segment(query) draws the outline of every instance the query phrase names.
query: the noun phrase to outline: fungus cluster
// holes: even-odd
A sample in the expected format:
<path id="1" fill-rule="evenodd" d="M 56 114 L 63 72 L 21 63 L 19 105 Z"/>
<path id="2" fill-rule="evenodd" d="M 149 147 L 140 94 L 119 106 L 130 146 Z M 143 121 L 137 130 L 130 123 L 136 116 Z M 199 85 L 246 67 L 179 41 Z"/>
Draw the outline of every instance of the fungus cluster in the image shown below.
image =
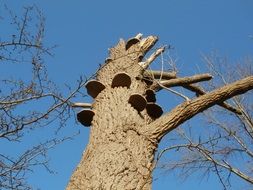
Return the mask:
<path id="1" fill-rule="evenodd" d="M 159 118 L 163 113 L 162 108 L 158 105 L 156 103 L 155 91 L 151 89 L 147 89 L 145 94 L 134 93 L 129 97 L 128 102 L 131 106 L 139 112 L 139 113 L 146 109 L 146 113 L 153 119 Z M 120 72 L 115 75 L 112 80 L 111 84 L 111 88 L 124 87 L 130 88 L 131 84 L 131 78 L 128 74 L 124 72 Z M 97 80 L 90 80 L 86 85 L 87 93 L 95 99 L 106 87 L 104 84 Z M 77 118 L 80 123 L 85 126 L 90 126 L 92 122 L 93 118 L 95 114 L 91 108 L 82 110 L 77 114 Z M 142 48 L 146 48 L 146 52 L 153 44 L 145 44 L 149 40 L 142 40 L 142 34 L 139 34 L 133 38 L 131 38 L 126 42 L 125 47 L 125 51 L 130 51 L 131 47 L 139 43 Z M 152 84 L 152 79 L 146 76 L 141 79 L 149 86 Z M 147 64 L 143 62 L 139 62 L 139 65 L 145 69 L 147 66 Z M 105 62 L 107 63 L 113 60 L 109 57 Z M 150 41 L 153 43 L 158 39 L 155 38 Z M 152 62 L 152 57 L 150 60 L 148 59 L 149 62 Z M 142 59 L 143 55 L 139 55 L 142 56 L 140 59 Z"/>
<path id="2" fill-rule="evenodd" d="M 156 119 L 160 117 L 163 113 L 163 111 L 161 107 L 155 103 L 156 99 L 154 90 L 148 89 L 147 89 L 144 96 L 140 94 L 136 93 L 133 94 L 129 97 L 128 102 L 135 109 L 139 112 L 143 111 L 145 109 L 150 117 L 154 119 Z M 117 73 L 114 77 L 112 81 L 111 86 L 112 88 L 121 87 L 125 87 L 130 88 L 131 82 L 131 78 L 128 74 L 121 72 L 123 73 Z M 101 92 L 105 89 L 105 85 L 100 82 L 96 80 L 90 80 L 86 85 L 87 92 L 91 97 L 95 99 L 98 95 Z M 95 114 L 93 110 L 91 109 L 83 109 L 77 114 L 77 118 L 80 123 L 85 126 L 90 126 L 92 122 L 93 118 Z"/>

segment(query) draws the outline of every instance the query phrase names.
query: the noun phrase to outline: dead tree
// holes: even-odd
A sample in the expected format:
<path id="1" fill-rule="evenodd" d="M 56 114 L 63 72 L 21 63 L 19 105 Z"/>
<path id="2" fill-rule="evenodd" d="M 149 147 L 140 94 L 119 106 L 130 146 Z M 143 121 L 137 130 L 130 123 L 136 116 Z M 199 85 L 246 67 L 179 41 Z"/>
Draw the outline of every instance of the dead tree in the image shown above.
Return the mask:
<path id="1" fill-rule="evenodd" d="M 67 187 L 67 190 L 84 189 L 151 189 L 152 173 L 155 165 L 154 158 L 159 141 L 168 133 L 197 114 L 215 105 L 219 105 L 233 112 L 239 113 L 241 111 L 234 108 L 225 102 L 228 99 L 237 95 L 245 93 L 253 88 L 253 76 L 248 77 L 214 90 L 210 92 L 206 92 L 194 83 L 212 79 L 212 75 L 206 74 L 198 75 L 190 77 L 178 78 L 174 72 L 154 71 L 148 69 L 149 65 L 165 50 L 165 47 L 158 48 L 148 58 L 144 58 L 147 52 L 154 46 L 158 39 L 155 35 L 144 38 L 139 34 L 135 37 L 130 39 L 126 43 L 123 39 L 113 48 L 110 49 L 110 55 L 107 59 L 103 67 L 97 72 L 96 79 L 89 81 L 86 85 L 88 94 L 94 98 L 94 102 L 90 105 L 84 104 L 85 109 L 77 114 L 77 118 L 84 126 L 91 126 L 89 143 L 78 166 L 72 176 Z M 197 98 L 191 99 L 181 95 L 186 100 L 167 113 L 163 113 L 162 109 L 159 105 L 155 103 L 156 99 L 155 94 L 158 90 L 167 89 L 173 86 L 181 86 L 196 93 Z"/>

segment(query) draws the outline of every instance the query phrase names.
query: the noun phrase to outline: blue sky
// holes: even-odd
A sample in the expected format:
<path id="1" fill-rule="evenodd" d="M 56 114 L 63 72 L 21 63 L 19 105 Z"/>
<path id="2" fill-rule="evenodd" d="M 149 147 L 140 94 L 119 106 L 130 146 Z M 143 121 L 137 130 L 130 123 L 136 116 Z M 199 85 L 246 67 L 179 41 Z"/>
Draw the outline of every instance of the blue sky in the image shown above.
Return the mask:
<path id="1" fill-rule="evenodd" d="M 23 6 L 34 4 L 40 8 L 46 17 L 46 30 L 45 43 L 51 45 L 59 45 L 54 51 L 55 56 L 46 59 L 50 77 L 64 89 L 64 84 L 74 85 L 79 76 L 89 76 L 95 72 L 99 64 L 103 63 L 108 54 L 108 48 L 112 47 L 120 38 L 126 39 L 135 35 L 140 32 L 145 35 L 158 35 L 160 40 L 157 45 L 170 44 L 175 48 L 169 53 L 177 58 L 178 67 L 180 75 L 189 75 L 198 73 L 198 68 L 205 67 L 200 55 L 210 53 L 217 50 L 221 56 L 228 56 L 231 61 L 237 61 L 246 56 L 252 55 L 253 47 L 253 1 L 249 0 L 179 0 L 158 0 L 154 1 L 148 0 L 130 0 L 126 1 L 114 0 L 100 1 L 76 0 L 72 1 L 62 0 L 32 0 L 0 0 L 0 5 L 6 4 L 10 9 L 21 14 Z M 81 133 L 75 140 L 60 145 L 50 152 L 51 166 L 58 173 L 53 175 L 49 174 L 40 168 L 30 175 L 29 180 L 35 187 L 39 187 L 43 190 L 57 190 L 64 189 L 74 168 L 77 164 L 88 140 L 89 129 L 75 123 L 73 119 L 63 133 L 69 135 L 80 129 Z M 197 175 L 182 183 L 175 175 L 158 174 L 161 172 L 156 171 L 153 189 L 175 189 L 179 190 L 194 189 L 222 189 L 216 179 L 211 177 L 209 181 L 199 181 L 199 176 Z M 42 135 L 47 136 L 47 131 L 41 129 L 40 136 L 32 137 L 25 146 L 38 143 Z M 165 104 L 169 107 L 174 105 L 167 102 L 162 95 L 159 103 Z M 7 29 L 1 28 L 1 34 L 9 33 Z M 12 145 L 16 151 L 18 145 Z M 83 101 L 91 101 L 88 97 Z"/>

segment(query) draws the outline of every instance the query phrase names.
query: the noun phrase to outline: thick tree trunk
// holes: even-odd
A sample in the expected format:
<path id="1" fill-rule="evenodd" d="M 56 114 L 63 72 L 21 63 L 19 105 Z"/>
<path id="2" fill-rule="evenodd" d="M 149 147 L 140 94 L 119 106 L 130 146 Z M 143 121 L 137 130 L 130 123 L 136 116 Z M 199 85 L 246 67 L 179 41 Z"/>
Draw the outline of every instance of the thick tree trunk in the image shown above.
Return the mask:
<path id="1" fill-rule="evenodd" d="M 105 65 L 97 72 L 96 81 L 87 85 L 88 93 L 95 98 L 92 107 L 91 115 L 81 115 L 79 119 L 87 126 L 87 118 L 93 115 L 89 142 L 81 161 L 71 178 L 66 190 L 98 190 L 102 189 L 121 190 L 151 190 L 152 172 L 154 168 L 154 157 L 158 142 L 165 134 L 179 126 L 183 122 L 200 112 L 216 104 L 218 104 L 229 110 L 236 110 L 222 102 L 231 97 L 245 92 L 253 88 L 253 77 L 249 77 L 228 86 L 206 94 L 196 87 L 191 83 L 212 79 L 209 75 L 200 75 L 196 77 L 176 79 L 175 73 L 168 73 L 146 70 L 148 66 L 157 56 L 163 52 L 164 48 L 157 49 L 149 58 L 142 62 L 143 58 L 147 52 L 156 42 L 157 38 L 152 36 L 142 39 L 140 34 L 135 37 L 126 42 L 121 40 L 118 45 L 110 50 L 110 56 L 107 60 Z M 153 90 L 160 90 L 161 86 L 156 85 L 173 86 L 181 85 L 187 89 L 196 90 L 197 88 L 198 95 L 204 95 L 192 100 L 188 100 L 178 106 L 170 112 L 158 119 L 162 112 L 161 108 L 153 102 L 156 98 L 147 96 L 152 96 Z M 88 108 L 91 104 L 75 104 L 75 106 L 83 105 Z M 157 81 L 157 78 L 164 81 Z"/>
<path id="2" fill-rule="evenodd" d="M 104 90 L 99 96 L 93 107 L 95 114 L 91 131 L 89 144 L 78 167 L 73 176 L 67 189 L 71 190 L 78 189 L 146 189 L 150 189 L 152 164 L 156 147 L 153 143 L 140 134 L 136 128 L 143 127 L 144 119 L 136 110 L 127 103 L 130 95 L 129 93 L 129 89 L 120 87 L 113 89 L 109 88 Z"/>
<path id="3" fill-rule="evenodd" d="M 115 48 L 111 49 L 111 54 L 108 63 L 97 73 L 97 80 L 105 85 L 105 89 L 97 96 L 93 104 L 92 109 L 95 114 L 93 118 L 89 143 L 81 161 L 71 179 L 67 188 L 69 190 L 80 189 L 84 190 L 93 189 L 151 189 L 151 175 L 155 149 L 157 148 L 156 143 L 151 141 L 139 132 L 143 128 L 152 120 L 144 111 L 138 111 L 128 103 L 130 96 L 137 93 L 142 95 L 145 94 L 146 84 L 140 80 L 136 80 L 136 77 L 143 73 L 143 68 L 138 64 L 139 60 L 154 43 L 157 38 L 151 37 L 145 42 L 149 42 L 149 46 L 145 43 L 146 47 L 142 46 L 130 47 L 127 51 L 125 42 L 121 41 Z M 112 87 L 112 81 L 115 75 L 121 72 L 127 73 L 131 78 L 131 87 Z"/>

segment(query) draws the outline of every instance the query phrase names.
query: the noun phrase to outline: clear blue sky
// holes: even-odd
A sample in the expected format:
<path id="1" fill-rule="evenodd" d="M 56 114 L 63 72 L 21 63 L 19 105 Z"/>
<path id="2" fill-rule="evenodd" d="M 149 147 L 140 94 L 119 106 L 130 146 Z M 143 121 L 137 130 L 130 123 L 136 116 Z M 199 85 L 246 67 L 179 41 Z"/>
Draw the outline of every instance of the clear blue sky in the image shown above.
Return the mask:
<path id="1" fill-rule="evenodd" d="M 160 40 L 159 44 L 170 44 L 175 48 L 172 53 L 177 57 L 181 75 L 187 75 L 198 73 L 197 68 L 202 66 L 201 54 L 217 50 L 221 55 L 228 56 L 231 60 L 236 61 L 247 55 L 253 55 L 253 39 L 249 36 L 253 36 L 253 0 L 155 0 L 130 0 L 126 1 L 114 0 L 101 1 L 75 0 L 71 1 L 63 0 L 21 0 L 0 0 L 0 5 L 5 4 L 14 11 L 20 14 L 23 6 L 35 4 L 42 10 L 46 18 L 46 30 L 45 43 L 53 45 L 57 43 L 58 47 L 54 50 L 55 56 L 46 60 L 49 66 L 48 70 L 51 78 L 63 88 L 65 83 L 74 84 L 80 75 L 89 76 L 95 72 L 98 64 L 103 63 L 107 55 L 108 48 L 113 46 L 120 38 L 128 38 L 140 32 L 145 35 L 158 35 Z M 63 133 L 71 134 L 80 129 L 82 133 L 74 140 L 60 145 L 50 152 L 51 166 L 58 173 L 52 175 L 39 168 L 29 176 L 29 181 L 36 187 L 40 187 L 41 190 L 60 190 L 65 188 L 72 172 L 78 163 L 88 140 L 89 130 L 75 123 L 73 118 Z M 165 176 L 158 171 L 154 175 L 155 180 L 153 187 L 154 190 L 169 189 L 183 190 L 190 189 L 203 189 L 207 190 L 222 189 L 214 177 L 207 181 L 199 181 L 199 176 L 193 177 L 183 183 L 173 175 Z M 43 130 L 41 134 L 33 137 L 26 138 L 28 146 L 39 142 L 40 136 L 47 135 L 47 131 Z M 0 35 L 9 32 L 3 28 L 0 28 Z M 166 99 L 159 99 L 161 103 L 169 105 Z M 14 150 L 18 152 L 21 148 L 15 145 Z M 84 101 L 91 101 L 87 97 Z"/>

